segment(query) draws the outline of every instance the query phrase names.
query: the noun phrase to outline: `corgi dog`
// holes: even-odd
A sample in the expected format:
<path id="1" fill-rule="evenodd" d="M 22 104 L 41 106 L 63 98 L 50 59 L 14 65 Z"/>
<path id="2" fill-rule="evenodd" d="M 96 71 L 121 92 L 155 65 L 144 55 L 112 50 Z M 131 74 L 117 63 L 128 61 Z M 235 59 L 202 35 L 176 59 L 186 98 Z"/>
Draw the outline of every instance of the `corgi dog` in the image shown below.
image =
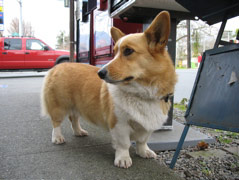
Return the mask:
<path id="1" fill-rule="evenodd" d="M 170 57 L 165 47 L 167 44 L 170 31 L 170 16 L 168 12 L 162 10 L 156 17 L 148 28 L 142 33 L 138 33 L 126 35 L 118 29 L 114 27 L 111 28 L 111 35 L 115 43 L 114 50 L 114 58 L 107 64 L 100 68 L 86 64 L 74 63 L 63 63 L 56 66 L 49 71 L 44 80 L 41 97 L 42 106 L 42 110 L 45 115 L 49 115 L 53 126 L 52 137 L 52 143 L 59 144 L 66 142 L 61 132 L 61 122 L 68 116 L 75 136 L 85 136 L 89 133 L 80 126 L 80 120 L 84 119 L 89 121 L 96 125 L 103 126 L 110 132 L 115 153 L 114 165 L 123 168 L 128 168 L 133 164 L 129 152 L 131 141 L 136 141 L 136 153 L 143 158 L 156 158 L 156 153 L 151 150 L 147 145 L 147 141 L 153 131 L 157 130 L 164 124 L 167 119 L 169 109 L 171 105 L 168 96 L 173 93 L 177 78 L 174 66 Z"/>

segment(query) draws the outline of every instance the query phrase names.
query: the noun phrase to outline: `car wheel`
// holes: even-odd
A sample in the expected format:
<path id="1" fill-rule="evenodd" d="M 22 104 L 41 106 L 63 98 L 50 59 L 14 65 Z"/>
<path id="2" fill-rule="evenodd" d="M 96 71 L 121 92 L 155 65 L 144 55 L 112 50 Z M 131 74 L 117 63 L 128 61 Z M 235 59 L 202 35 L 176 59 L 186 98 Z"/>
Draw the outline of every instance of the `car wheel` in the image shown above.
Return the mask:
<path id="1" fill-rule="evenodd" d="M 63 60 L 59 60 L 57 64 L 59 64 L 69 62 L 69 59 L 61 59 Z"/>

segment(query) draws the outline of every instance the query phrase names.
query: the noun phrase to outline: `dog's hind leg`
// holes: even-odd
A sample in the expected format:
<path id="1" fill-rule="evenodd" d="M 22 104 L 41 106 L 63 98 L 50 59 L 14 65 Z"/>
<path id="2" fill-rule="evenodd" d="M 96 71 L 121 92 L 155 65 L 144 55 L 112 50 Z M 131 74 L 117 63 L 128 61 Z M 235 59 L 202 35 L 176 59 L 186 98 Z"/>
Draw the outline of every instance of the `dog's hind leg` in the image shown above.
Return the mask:
<path id="1" fill-rule="evenodd" d="M 62 111 L 58 110 L 56 110 L 51 113 L 49 113 L 51 118 L 51 121 L 53 126 L 52 137 L 52 143 L 58 144 L 62 144 L 66 141 L 65 140 L 61 132 L 61 128 L 60 126 L 62 122 L 63 121 L 65 116 Z"/>
<path id="2" fill-rule="evenodd" d="M 73 114 L 71 114 L 70 116 L 69 114 L 69 119 L 71 123 L 73 132 L 75 136 L 87 136 L 88 134 L 88 132 L 86 130 L 82 129 L 80 125 L 79 118 L 77 115 Z"/>

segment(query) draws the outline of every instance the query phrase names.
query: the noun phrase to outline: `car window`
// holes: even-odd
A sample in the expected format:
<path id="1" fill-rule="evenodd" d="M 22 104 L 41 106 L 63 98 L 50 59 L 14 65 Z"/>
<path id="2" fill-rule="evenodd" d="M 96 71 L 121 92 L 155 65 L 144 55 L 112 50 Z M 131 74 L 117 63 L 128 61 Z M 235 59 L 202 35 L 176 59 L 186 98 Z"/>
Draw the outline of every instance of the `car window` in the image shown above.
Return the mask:
<path id="1" fill-rule="evenodd" d="M 44 45 L 40 40 L 36 40 L 31 39 L 27 40 L 26 41 L 26 49 L 29 50 L 44 50 L 45 43 Z"/>
<path id="2" fill-rule="evenodd" d="M 22 48 L 22 40 L 20 39 L 4 39 L 4 49 L 7 50 L 21 50 Z"/>

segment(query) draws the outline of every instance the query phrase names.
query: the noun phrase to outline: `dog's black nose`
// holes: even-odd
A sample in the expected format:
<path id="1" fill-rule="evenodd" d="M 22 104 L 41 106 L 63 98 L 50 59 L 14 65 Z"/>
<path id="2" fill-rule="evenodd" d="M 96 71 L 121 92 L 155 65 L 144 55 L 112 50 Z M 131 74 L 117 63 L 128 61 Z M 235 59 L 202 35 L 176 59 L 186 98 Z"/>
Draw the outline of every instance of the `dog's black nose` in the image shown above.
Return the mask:
<path id="1" fill-rule="evenodd" d="M 98 76 L 102 79 L 104 79 L 105 78 L 107 74 L 107 70 L 106 69 L 102 69 L 98 71 Z"/>

